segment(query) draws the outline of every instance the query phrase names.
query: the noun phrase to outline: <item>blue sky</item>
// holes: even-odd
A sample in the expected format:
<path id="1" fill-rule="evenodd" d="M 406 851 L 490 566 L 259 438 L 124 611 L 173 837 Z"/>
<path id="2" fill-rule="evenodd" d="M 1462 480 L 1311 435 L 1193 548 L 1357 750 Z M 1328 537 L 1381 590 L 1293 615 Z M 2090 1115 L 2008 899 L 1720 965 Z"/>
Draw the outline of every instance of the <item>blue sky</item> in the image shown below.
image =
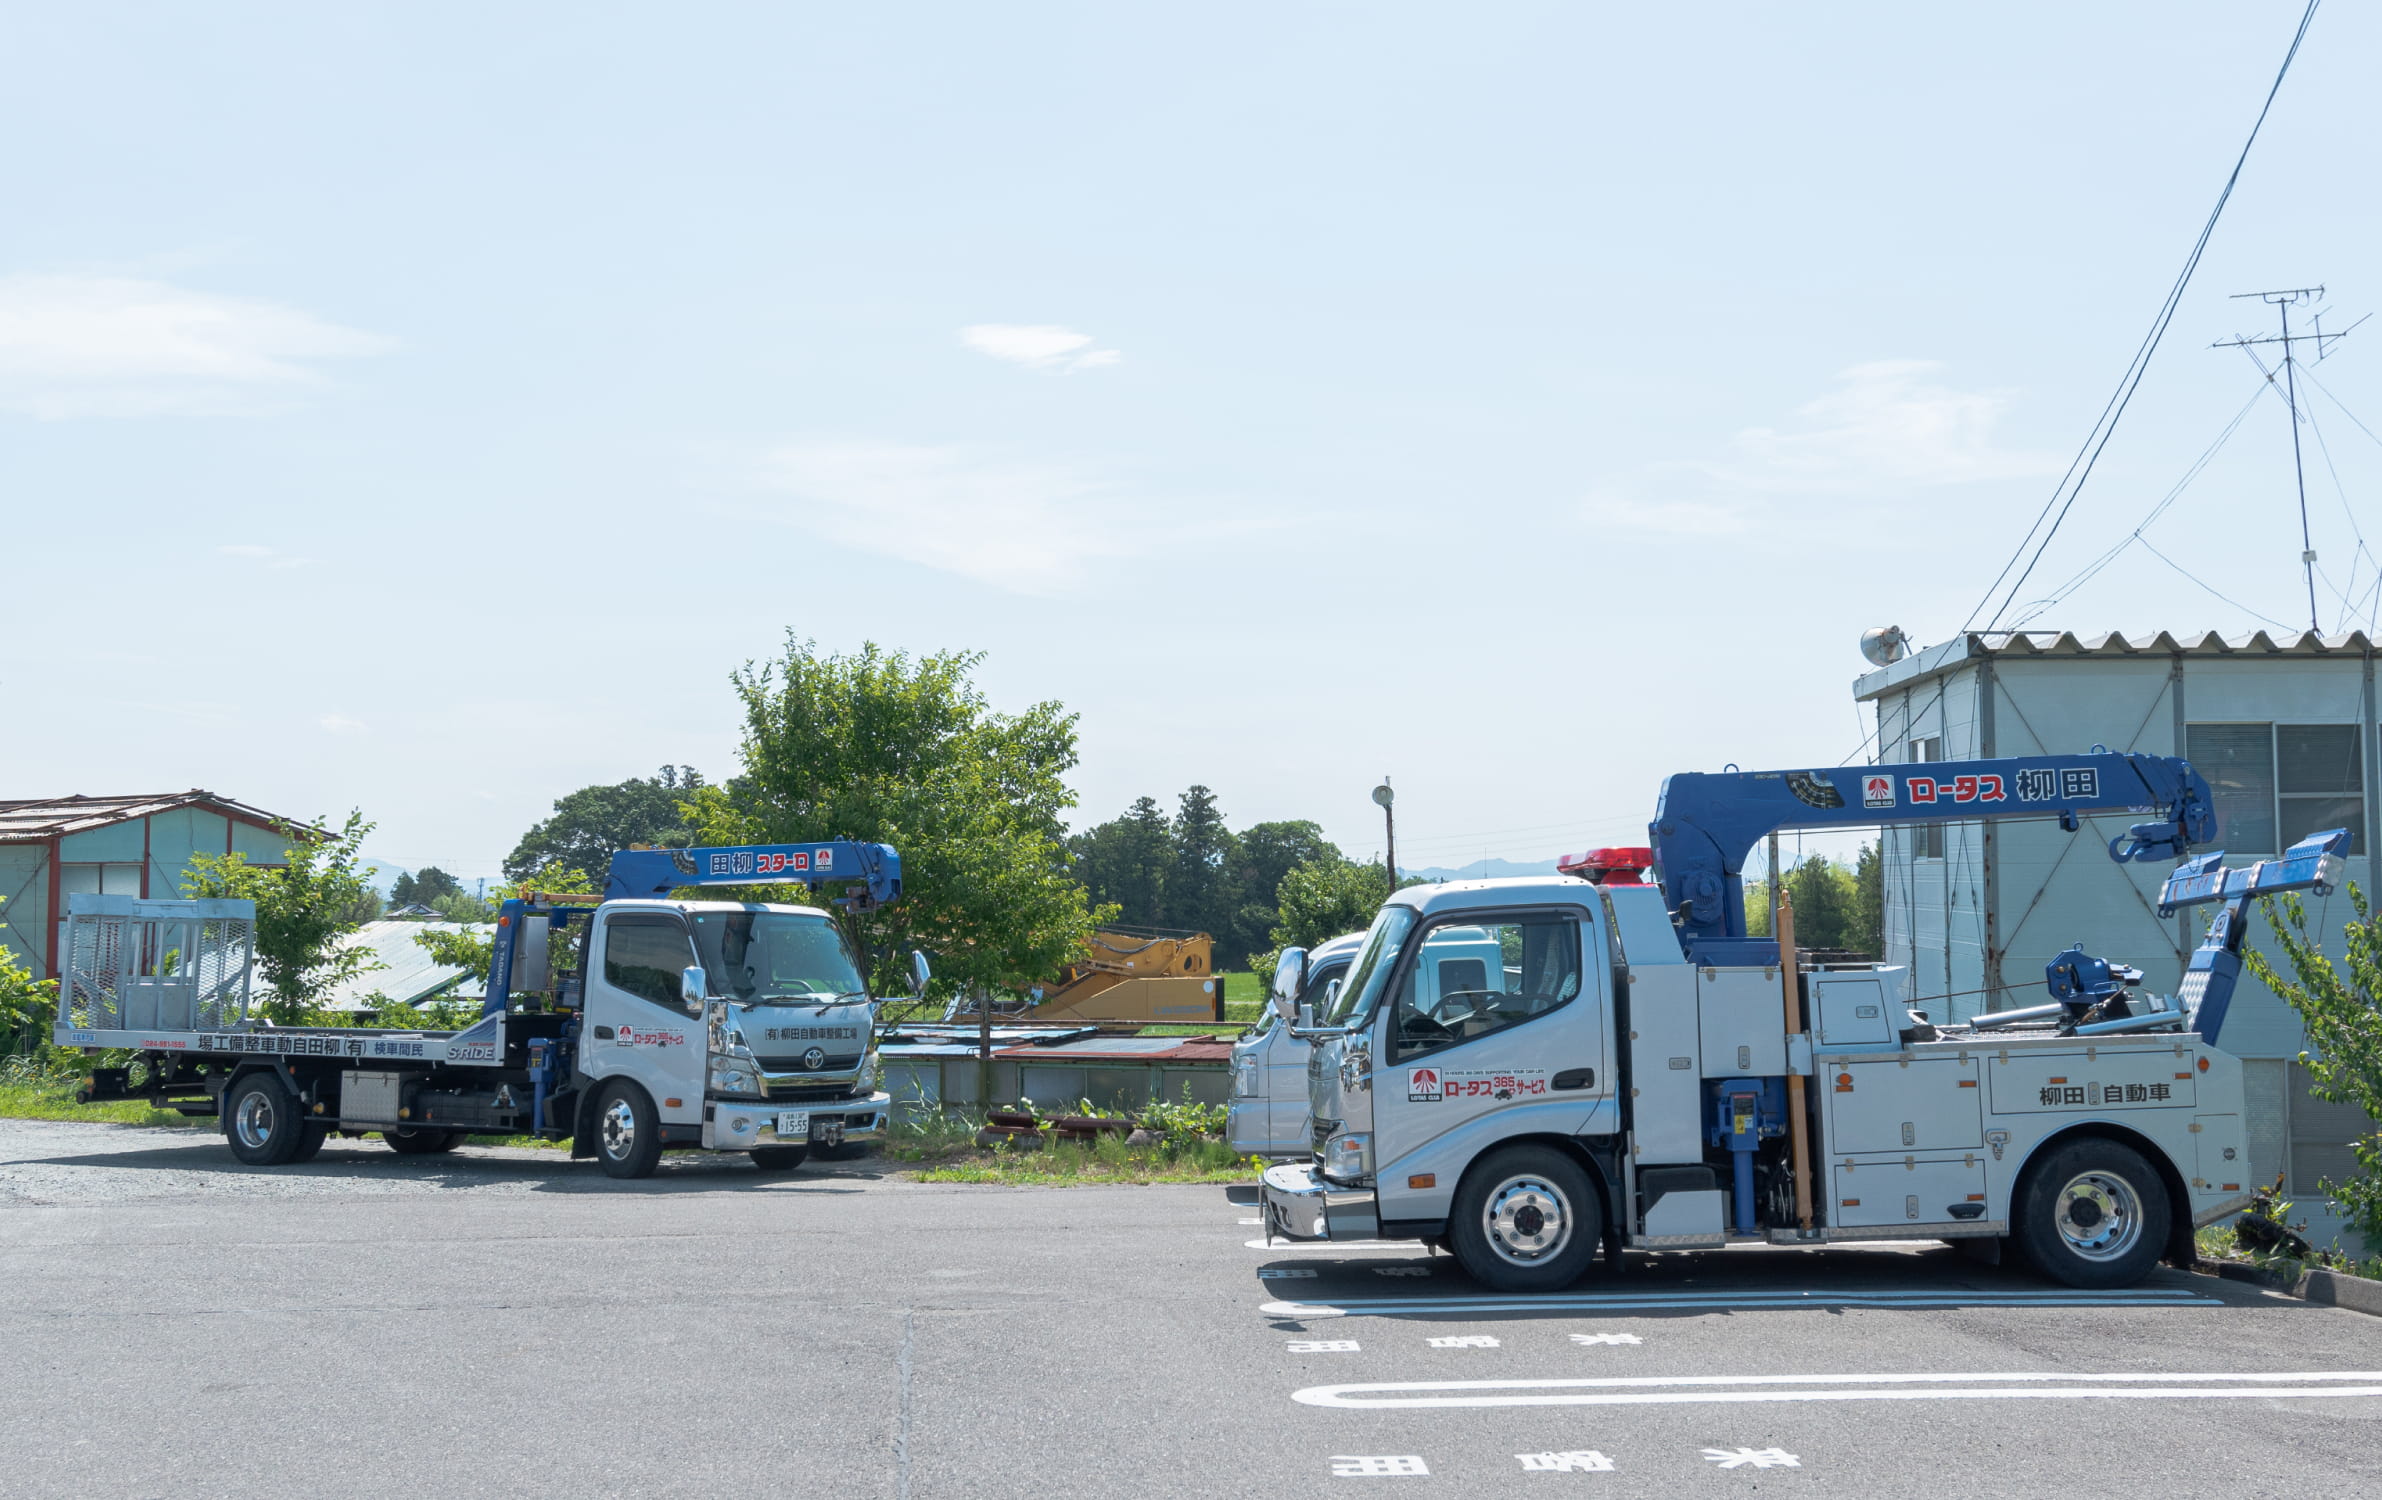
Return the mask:
<path id="1" fill-rule="evenodd" d="M 1406 863 L 1537 857 L 1628 836 L 1669 770 L 1838 761 L 1864 734 L 1848 693 L 1861 628 L 1893 621 L 1930 642 L 1956 631 L 2091 423 L 2189 246 L 2270 80 L 2300 6 L 2261 3 L 1956 7 L 1291 6 L 17 7 L 0 76 L 0 462 L 12 639 L 0 662 L 0 796 L 207 787 L 298 816 L 365 809 L 382 858 L 486 874 L 560 791 L 677 762 L 728 772 L 739 728 L 726 674 L 796 631 L 829 647 L 978 648 L 997 705 L 1058 698 L 1082 715 L 1084 816 L 1205 781 L 1234 820 L 1313 816 L 1354 853 L 1379 847 L 1369 787 L 1395 775 Z M 2339 4 L 2322 13 L 2159 359 L 2040 582 L 2121 540 L 2260 386 L 2247 360 L 2207 343 L 2267 322 L 2227 293 L 2327 282 L 2340 318 L 2382 306 L 2371 76 L 2382 16 Z M 2301 614 L 2287 424 L 2267 400 L 2149 536 L 2239 604 L 2221 603 L 2138 550 L 2036 623 L 2078 629 L 2245 629 Z M 2327 573 L 2352 598 L 2376 576 L 2355 548 L 2382 448 L 2319 398 L 2309 494 Z M 2382 432 L 2382 332 L 2362 332 L 2317 372 L 2351 412 Z"/>

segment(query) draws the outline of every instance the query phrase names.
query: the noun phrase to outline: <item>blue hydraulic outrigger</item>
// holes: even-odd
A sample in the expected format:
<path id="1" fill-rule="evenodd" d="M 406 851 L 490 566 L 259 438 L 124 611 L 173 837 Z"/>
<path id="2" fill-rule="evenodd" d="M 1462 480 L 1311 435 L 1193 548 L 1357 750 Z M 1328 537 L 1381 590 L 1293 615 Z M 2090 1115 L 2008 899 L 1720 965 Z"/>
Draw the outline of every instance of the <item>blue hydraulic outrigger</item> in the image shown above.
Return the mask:
<path id="1" fill-rule="evenodd" d="M 2326 895 L 2344 879 L 2346 852 L 2352 835 L 2344 828 L 2315 833 L 2293 845 L 2279 858 L 2240 869 L 2225 868 L 2221 850 L 2188 861 L 2171 874 L 2161 888 L 2157 912 L 2164 919 L 2183 907 L 2224 902 L 2188 965 L 2177 998 L 2200 1037 L 2213 1045 L 2221 1032 L 2243 965 L 2241 951 L 2247 936 L 2249 902 L 2254 898 L 2306 890 Z"/>
<path id="2" fill-rule="evenodd" d="M 2082 815 L 2111 812 L 2153 813 L 2158 821 L 2137 822 L 2109 846 L 2113 860 L 2183 859 L 2214 834 L 2213 800 L 2206 781 L 2180 758 L 2099 750 L 2087 754 L 1759 772 L 1682 773 L 1666 778 L 1650 830 L 1656 873 L 1690 961 L 1701 964 L 1775 964 L 1776 943 L 1747 936 L 1742 885 L 1743 862 L 1761 839 L 1775 831 L 1916 822 L 2053 818 L 2074 833 Z"/>
<path id="3" fill-rule="evenodd" d="M 794 883 L 811 885 L 858 882 L 861 888 L 835 902 L 851 910 L 868 910 L 900 899 L 901 869 L 899 854 L 889 845 L 837 840 L 823 843 L 625 850 L 614 853 L 601 897 L 530 892 L 504 901 L 498 915 L 483 1015 L 502 1013 L 521 971 L 533 973 L 531 988 L 543 988 L 547 935 L 594 911 L 601 901 L 635 898 L 664 898 L 679 888 Z"/>

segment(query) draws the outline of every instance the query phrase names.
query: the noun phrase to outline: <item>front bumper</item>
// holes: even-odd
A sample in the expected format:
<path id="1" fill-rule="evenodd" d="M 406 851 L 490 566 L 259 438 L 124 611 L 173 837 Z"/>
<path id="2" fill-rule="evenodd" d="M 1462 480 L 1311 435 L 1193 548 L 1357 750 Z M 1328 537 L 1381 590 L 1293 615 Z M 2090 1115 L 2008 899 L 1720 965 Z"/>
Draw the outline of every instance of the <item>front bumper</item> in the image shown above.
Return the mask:
<path id="1" fill-rule="evenodd" d="M 706 1102 L 701 1144 L 711 1150 L 740 1151 L 757 1147 L 822 1145 L 880 1140 L 886 1135 L 892 1102 L 890 1094 L 880 1091 L 864 1097 L 789 1105 L 775 1102 L 726 1100 Z M 781 1136 L 777 1128 L 782 1114 L 797 1113 L 808 1116 L 807 1129 L 803 1134 Z"/>
<path id="2" fill-rule="evenodd" d="M 1320 1179 L 1311 1163 L 1291 1163 L 1268 1168 L 1261 1180 L 1261 1200 L 1267 1235 L 1310 1241 L 1372 1239 L 1379 1234 L 1377 1199 L 1371 1187 L 1341 1187 Z"/>

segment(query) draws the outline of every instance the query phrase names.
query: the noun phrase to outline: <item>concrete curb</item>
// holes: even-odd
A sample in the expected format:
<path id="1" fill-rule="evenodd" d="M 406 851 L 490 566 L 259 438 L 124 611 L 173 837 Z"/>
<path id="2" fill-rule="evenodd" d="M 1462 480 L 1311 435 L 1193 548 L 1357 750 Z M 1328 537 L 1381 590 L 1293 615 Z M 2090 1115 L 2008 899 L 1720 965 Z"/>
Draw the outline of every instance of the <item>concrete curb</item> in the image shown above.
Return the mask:
<path id="1" fill-rule="evenodd" d="M 2207 1264 L 2223 1279 L 2257 1285 L 2308 1301 L 2382 1317 L 2382 1282 L 2323 1269 L 2311 1269 L 2296 1277 L 2287 1272 L 2265 1270 L 2248 1264 L 2220 1261 Z"/>

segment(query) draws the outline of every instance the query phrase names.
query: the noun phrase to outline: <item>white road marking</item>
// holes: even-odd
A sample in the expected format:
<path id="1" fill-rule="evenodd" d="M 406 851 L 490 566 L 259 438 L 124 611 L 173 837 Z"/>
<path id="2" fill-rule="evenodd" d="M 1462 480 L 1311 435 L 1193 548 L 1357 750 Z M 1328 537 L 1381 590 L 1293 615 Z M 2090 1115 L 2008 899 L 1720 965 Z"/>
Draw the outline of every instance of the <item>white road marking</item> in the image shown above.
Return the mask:
<path id="1" fill-rule="evenodd" d="M 1263 1237 L 1243 1242 L 1246 1248 L 1276 1253 L 1295 1252 L 1318 1252 L 1334 1255 L 1353 1250 L 1396 1250 L 1407 1256 L 1427 1253 L 1413 1241 L 1356 1240 L 1352 1241 L 1295 1241 L 1277 1238 L 1270 1245 Z"/>
<path id="2" fill-rule="evenodd" d="M 1317 1272 L 1311 1269 L 1297 1268 L 1268 1267 L 1260 1268 L 1257 1274 L 1262 1279 L 1295 1279 L 1304 1278 L 1311 1279 L 1317 1276 Z"/>
<path id="3" fill-rule="evenodd" d="M 2294 1397 L 2382 1396 L 2382 1370 L 2268 1373 L 2016 1373 L 1727 1376 L 1378 1383 L 1316 1387 L 1292 1393 L 1299 1404 L 1347 1409 L 1758 1403 L 1887 1400 L 2095 1399 L 2270 1399 Z"/>
<path id="4" fill-rule="evenodd" d="M 1741 1447 L 1733 1449 L 1709 1448 L 1702 1449 L 1702 1457 L 1723 1469 L 1750 1467 L 1760 1469 L 1779 1467 L 1800 1467 L 1798 1457 L 1775 1447 L 1762 1449 Z"/>
<path id="5" fill-rule="evenodd" d="M 1416 1267 L 1394 1266 L 1374 1268 L 1374 1274 L 1386 1277 L 1427 1277 L 1432 1273 L 1428 1267 Z"/>
<path id="6" fill-rule="evenodd" d="M 1615 1466 L 1608 1457 L 1595 1450 L 1573 1450 L 1573 1451 L 1515 1455 L 1524 1470 L 1540 1472 L 1614 1472 Z"/>
<path id="7" fill-rule="evenodd" d="M 1573 1343 L 1584 1346 L 1603 1345 L 1639 1345 L 1643 1340 L 1637 1335 L 1625 1333 L 1597 1333 L 1585 1334 L 1575 1333 L 1568 1336 Z"/>
<path id="8" fill-rule="evenodd" d="M 1427 1342 L 1430 1347 L 1444 1349 L 1491 1349 L 1501 1347 L 1499 1340 L 1492 1336 L 1479 1335 L 1475 1336 L 1453 1336 L 1428 1338 Z"/>
<path id="9" fill-rule="evenodd" d="M 1427 1476 L 1430 1472 L 1420 1456 L 1373 1456 L 1335 1455 L 1331 1459 L 1333 1477 L 1372 1477 Z"/>
<path id="10" fill-rule="evenodd" d="M 1359 1340 L 1310 1340 L 1306 1341 L 1288 1341 L 1286 1345 L 1287 1352 L 1298 1353 L 1338 1353 L 1359 1352 Z"/>
<path id="11" fill-rule="evenodd" d="M 1261 1226 L 1264 1221 L 1260 1218 L 1239 1218 L 1235 1222 L 1241 1226 Z"/>
<path id="12" fill-rule="evenodd" d="M 1475 1312 L 1586 1313 L 1640 1309 L 1742 1309 L 1811 1308 L 2144 1306 L 2149 1307 L 2221 1307 L 2221 1301 L 2183 1289 L 2140 1288 L 2098 1292 L 2052 1288 L 2039 1291 L 1900 1290 L 1867 1292 L 1769 1289 L 1740 1292 L 1693 1291 L 1526 1296 L 1478 1295 L 1404 1298 L 1349 1298 L 1327 1303 L 1265 1303 L 1259 1310 L 1264 1317 L 1285 1318 Z"/>

